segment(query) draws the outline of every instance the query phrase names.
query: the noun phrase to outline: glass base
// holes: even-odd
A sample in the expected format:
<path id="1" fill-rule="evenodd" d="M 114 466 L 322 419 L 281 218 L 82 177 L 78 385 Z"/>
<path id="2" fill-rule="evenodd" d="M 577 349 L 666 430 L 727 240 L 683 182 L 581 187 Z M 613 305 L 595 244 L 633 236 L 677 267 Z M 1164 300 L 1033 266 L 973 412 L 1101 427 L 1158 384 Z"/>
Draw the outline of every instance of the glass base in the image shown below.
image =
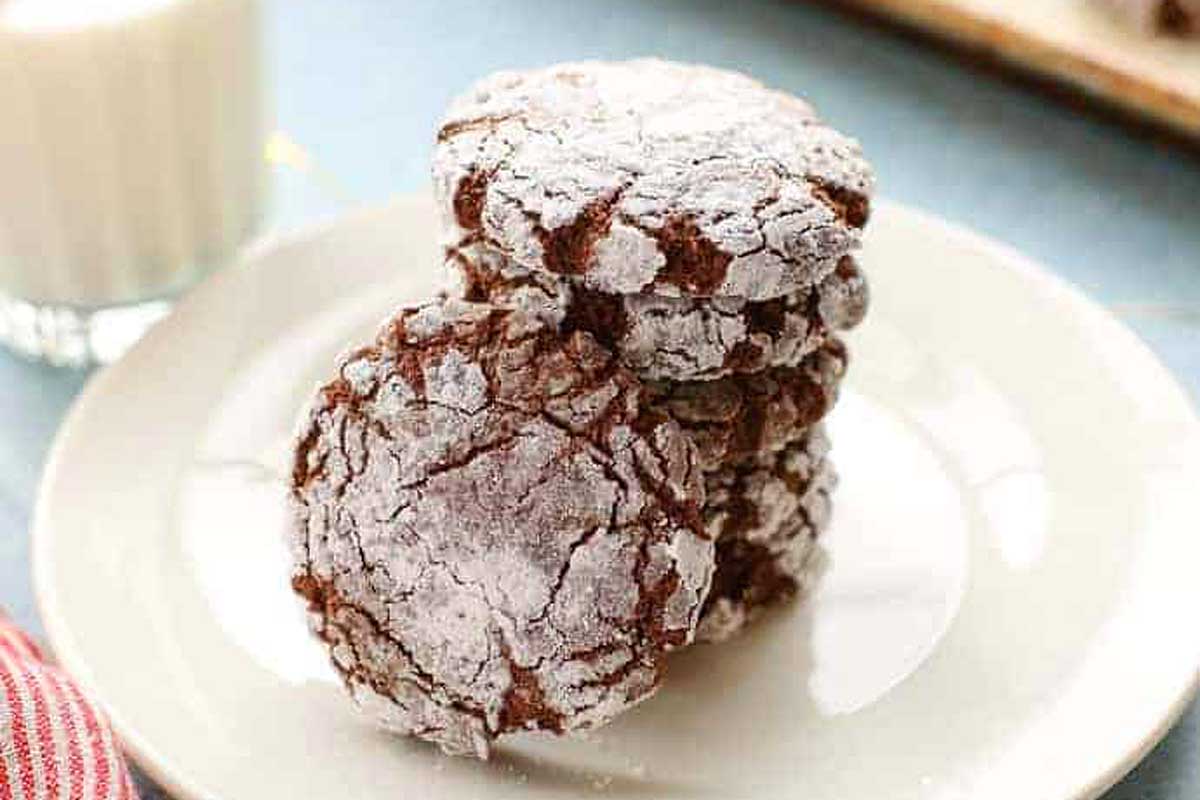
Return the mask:
<path id="1" fill-rule="evenodd" d="M 92 310 L 65 306 L 41 305 L 0 295 L 0 343 L 22 356 L 58 366 L 79 368 L 113 362 L 123 354 L 155 323 L 164 317 L 171 309 L 171 302 L 163 300 Z"/>

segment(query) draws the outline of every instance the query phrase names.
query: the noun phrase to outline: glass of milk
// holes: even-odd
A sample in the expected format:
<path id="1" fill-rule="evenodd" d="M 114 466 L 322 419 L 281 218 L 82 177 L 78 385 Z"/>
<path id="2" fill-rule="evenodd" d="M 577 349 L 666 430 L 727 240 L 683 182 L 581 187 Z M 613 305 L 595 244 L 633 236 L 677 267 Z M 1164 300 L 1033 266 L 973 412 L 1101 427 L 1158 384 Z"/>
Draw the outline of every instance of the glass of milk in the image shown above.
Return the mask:
<path id="1" fill-rule="evenodd" d="M 227 263 L 256 231 L 262 216 L 266 175 L 262 152 L 265 130 L 259 0 L 0 0 L 0 342 L 26 355 L 58 364 L 81 365 L 112 360 L 169 309 L 170 303 L 208 271 Z"/>

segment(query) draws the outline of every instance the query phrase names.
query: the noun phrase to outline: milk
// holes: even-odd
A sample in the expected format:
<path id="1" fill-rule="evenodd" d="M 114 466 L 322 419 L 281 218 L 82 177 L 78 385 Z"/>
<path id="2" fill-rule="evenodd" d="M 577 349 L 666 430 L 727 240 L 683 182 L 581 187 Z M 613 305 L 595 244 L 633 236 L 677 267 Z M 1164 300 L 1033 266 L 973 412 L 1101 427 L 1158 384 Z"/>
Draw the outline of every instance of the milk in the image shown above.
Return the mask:
<path id="1" fill-rule="evenodd" d="M 264 129 L 258 0 L 0 0 L 0 295 L 31 308 L 50 306 L 90 309 L 128 305 L 175 295 L 212 267 L 226 262 L 254 231 L 262 215 L 265 176 L 262 148 Z"/>

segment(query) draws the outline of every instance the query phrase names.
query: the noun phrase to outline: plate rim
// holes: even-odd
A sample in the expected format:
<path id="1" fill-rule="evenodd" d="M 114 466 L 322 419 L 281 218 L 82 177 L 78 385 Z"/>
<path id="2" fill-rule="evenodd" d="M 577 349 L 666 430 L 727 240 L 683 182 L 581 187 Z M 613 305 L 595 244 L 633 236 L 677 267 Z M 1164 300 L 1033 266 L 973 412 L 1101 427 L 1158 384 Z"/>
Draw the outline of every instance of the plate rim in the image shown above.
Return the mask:
<path id="1" fill-rule="evenodd" d="M 357 225 L 420 201 L 421 193 L 411 193 L 392 198 L 389 202 L 362 207 L 289 230 L 269 232 L 252 241 L 230 264 L 206 277 L 179 302 L 169 315 L 151 327 L 129 351 L 116 361 L 103 366 L 88 379 L 83 389 L 73 402 L 55 434 L 40 477 L 30 524 L 30 557 L 34 600 L 50 651 L 55 661 L 105 713 L 126 757 L 176 800 L 222 800 L 196 787 L 186 785 L 172 773 L 171 760 L 153 746 L 108 703 L 96 689 L 86 657 L 74 648 L 69 624 L 57 611 L 58 600 L 55 594 L 50 569 L 53 532 L 44 521 L 51 491 L 69 442 L 96 397 L 101 395 L 126 366 L 131 355 L 153 346 L 155 341 L 179 324 L 179 313 L 201 303 L 236 271 L 281 250 L 313 242 L 343 227 Z"/>
<path id="2" fill-rule="evenodd" d="M 126 356 L 93 374 L 70 408 L 54 437 L 39 481 L 30 527 L 31 566 L 34 599 L 50 650 L 58 663 L 106 713 L 128 757 L 155 782 L 180 800 L 218 800 L 199 787 L 186 785 L 173 774 L 171 759 L 156 749 L 97 692 L 85 654 L 75 647 L 70 625 L 59 611 L 58 593 L 51 569 L 55 534 L 46 519 L 52 489 L 64 464 L 66 449 L 79 432 L 91 406 L 123 372 L 130 359 Z M 877 208 L 912 219 L 946 239 L 983 253 L 1077 309 L 1085 309 L 1104 326 L 1106 335 L 1122 336 L 1160 375 L 1166 387 L 1179 396 L 1189 412 L 1189 424 L 1200 433 L 1200 409 L 1191 393 L 1137 332 L 1074 283 L 1010 245 L 967 226 L 906 203 L 883 199 L 877 201 Z M 179 303 L 174 312 L 150 330 L 130 351 L 130 355 L 155 346 L 158 340 L 169 334 L 192 307 L 204 303 L 240 268 L 285 249 L 317 241 L 331 232 L 401 211 L 404 207 L 428 201 L 425 192 L 401 194 L 384 204 L 366 206 L 290 230 L 269 233 L 252 242 L 231 265 L 208 276 Z M 1166 736 L 1200 692 L 1200 664 L 1196 665 L 1189 683 L 1156 716 L 1157 724 L 1141 734 L 1135 745 L 1066 800 L 1095 800 L 1129 773 Z"/>

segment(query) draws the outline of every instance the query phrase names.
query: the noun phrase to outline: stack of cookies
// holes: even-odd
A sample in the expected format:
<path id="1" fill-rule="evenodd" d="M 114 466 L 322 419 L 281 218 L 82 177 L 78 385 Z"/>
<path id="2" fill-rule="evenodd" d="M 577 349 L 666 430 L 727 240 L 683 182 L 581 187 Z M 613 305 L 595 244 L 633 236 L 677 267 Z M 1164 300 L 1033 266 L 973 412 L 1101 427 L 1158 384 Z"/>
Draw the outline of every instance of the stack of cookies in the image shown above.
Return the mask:
<path id="1" fill-rule="evenodd" d="M 447 262 L 457 280 L 453 293 L 462 299 L 523 310 L 566 332 L 587 331 L 645 383 L 649 397 L 687 432 L 697 448 L 706 488 L 704 520 L 717 545 L 716 570 L 696 638 L 712 641 L 731 636 L 756 610 L 797 593 L 821 564 L 816 539 L 830 518 L 829 497 L 835 478 L 821 421 L 836 398 L 848 355 L 837 334 L 858 324 L 866 311 L 867 287 L 853 256 L 868 216 L 873 176 L 856 143 L 825 125 L 806 103 L 736 73 L 659 61 L 567 64 L 533 72 L 495 74 L 455 101 L 438 135 L 434 164 L 434 189 L 444 222 Z"/>
<path id="2" fill-rule="evenodd" d="M 455 104 L 437 139 L 434 172 L 454 290 L 430 303 L 396 310 L 373 341 L 344 355 L 335 376 L 319 389 L 296 443 L 291 479 L 293 588 L 307 603 L 312 627 L 357 704 L 385 728 L 434 742 L 446 752 L 486 757 L 495 739 L 520 731 L 567 733 L 599 726 L 651 696 L 660 684 L 669 652 L 697 640 L 717 641 L 739 630 L 758 610 L 799 592 L 820 564 L 817 537 L 828 523 L 834 476 L 822 421 L 835 401 L 848 356 L 837 334 L 858 324 L 866 310 L 866 285 L 853 257 L 867 218 L 873 177 L 856 143 L 826 126 L 805 103 L 735 74 L 702 67 L 641 61 L 581 64 L 488 77 Z"/>

